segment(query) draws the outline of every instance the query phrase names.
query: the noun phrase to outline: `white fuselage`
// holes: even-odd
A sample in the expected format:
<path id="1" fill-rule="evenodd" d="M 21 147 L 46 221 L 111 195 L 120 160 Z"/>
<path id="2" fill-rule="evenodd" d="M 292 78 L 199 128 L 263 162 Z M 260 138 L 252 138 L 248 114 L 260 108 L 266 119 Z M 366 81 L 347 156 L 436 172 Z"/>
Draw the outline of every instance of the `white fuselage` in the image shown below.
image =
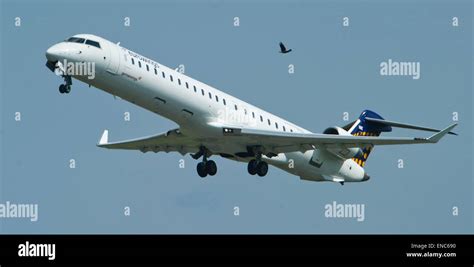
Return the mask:
<path id="1" fill-rule="evenodd" d="M 86 76 L 72 76 L 75 78 L 171 120 L 178 124 L 182 133 L 198 138 L 213 154 L 226 154 L 234 155 L 247 150 L 247 144 L 243 144 L 226 141 L 219 125 L 223 125 L 279 132 L 311 133 L 305 129 L 188 76 L 149 59 L 100 37 L 84 34 L 76 37 L 91 38 L 100 41 L 101 48 L 68 42 L 61 42 L 50 48 L 47 53 L 48 60 L 90 61 L 95 63 L 95 79 L 90 79 Z M 323 149 L 314 149 L 305 151 L 279 154 L 275 157 L 263 159 L 270 164 L 307 180 L 320 181 L 355 182 L 362 181 L 365 173 L 364 169 L 351 159 L 344 159 L 336 156 Z M 235 160 L 244 161 L 250 160 L 243 157 L 234 157 Z"/>

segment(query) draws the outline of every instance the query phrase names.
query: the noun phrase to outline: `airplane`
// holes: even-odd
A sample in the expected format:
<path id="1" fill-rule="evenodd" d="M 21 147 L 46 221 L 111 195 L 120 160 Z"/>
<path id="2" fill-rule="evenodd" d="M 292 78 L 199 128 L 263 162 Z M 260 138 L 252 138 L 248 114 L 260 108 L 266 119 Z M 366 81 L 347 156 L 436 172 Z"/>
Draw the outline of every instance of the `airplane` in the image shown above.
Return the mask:
<path id="1" fill-rule="evenodd" d="M 441 130 L 393 121 L 386 120 L 374 111 L 364 110 L 356 120 L 342 127 L 337 126 L 329 127 L 322 133 L 314 133 L 186 75 L 103 38 L 92 34 L 77 34 L 48 48 L 46 54 L 48 68 L 64 79 L 59 88 L 60 93 L 65 94 L 70 92 L 73 78 L 118 97 L 175 122 L 179 127 L 160 134 L 116 142 L 109 142 L 109 131 L 105 129 L 96 146 L 103 148 L 114 149 L 137 150 L 143 152 L 177 152 L 183 155 L 190 154 L 193 159 L 197 160 L 201 159 L 196 168 L 199 177 L 214 176 L 217 172 L 217 165 L 210 157 L 215 156 L 246 163 L 248 174 L 262 177 L 267 174 L 269 164 L 308 181 L 328 181 L 343 184 L 347 182 L 362 182 L 371 179 L 364 167 L 369 155 L 375 146 L 390 145 L 436 143 L 447 134 L 457 135 L 451 131 L 457 124 L 455 123 Z M 392 132 L 393 127 L 435 132 L 427 138 L 409 137 L 379 137 L 382 132 Z M 81 63 L 93 63 L 95 74 L 92 79 L 83 72 L 70 70 Z"/>

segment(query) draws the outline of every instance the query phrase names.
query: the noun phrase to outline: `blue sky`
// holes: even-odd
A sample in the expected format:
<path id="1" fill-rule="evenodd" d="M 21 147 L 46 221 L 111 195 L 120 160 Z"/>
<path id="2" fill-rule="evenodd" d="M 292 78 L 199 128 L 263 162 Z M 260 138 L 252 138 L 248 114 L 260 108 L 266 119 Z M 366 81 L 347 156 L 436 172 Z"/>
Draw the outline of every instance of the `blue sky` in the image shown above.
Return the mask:
<path id="1" fill-rule="evenodd" d="M 19 219 L 0 219 L 0 232 L 5 233 L 473 233 L 472 105 L 472 3 L 468 1 L 359 1 L 241 1 L 116 1 L 1 1 L 1 6 L 1 157 L 0 198 L 2 202 L 35 203 L 39 204 L 39 220 L 35 222 Z M 215 157 L 219 170 L 216 176 L 205 179 L 198 178 L 195 170 L 196 160 L 175 153 L 143 154 L 139 152 L 103 150 L 95 146 L 103 130 L 110 129 L 110 140 L 127 139 L 166 131 L 177 126 L 172 122 L 75 80 L 70 95 L 60 95 L 57 88 L 62 81 L 45 67 L 45 50 L 53 44 L 77 33 L 92 33 L 103 37 L 170 67 L 185 64 L 186 74 L 315 132 L 321 132 L 329 126 L 344 125 L 343 112 L 349 112 L 352 121 L 365 109 L 372 109 L 387 119 L 441 128 L 451 124 L 453 111 L 459 114 L 458 137 L 448 136 L 435 145 L 376 147 L 367 162 L 366 169 L 372 180 L 356 184 L 315 183 L 305 181 L 272 167 L 265 179 L 248 175 L 246 165 Z M 365 204 L 365 221 L 325 218 L 323 206 L 333 202 Z M 380 62 L 389 60 L 421 62 L 421 78 L 379 76 Z M 396 129 L 390 136 L 426 136 L 430 134 Z M 278 44 L 282 40 L 294 52 L 284 55 L 278 54 Z M 344 15 L 350 18 L 350 27 L 341 27 Z M 451 27 L 452 16 L 459 17 L 459 27 Z M 14 27 L 14 19 L 18 15 L 22 20 L 22 27 Z M 123 112 L 131 112 L 131 122 L 123 121 Z M 123 21 L 126 16 L 131 17 L 131 27 L 124 27 Z M 21 123 L 14 120 L 14 112 L 22 112 Z M 295 64 L 295 74 L 288 74 L 288 64 Z M 69 169 L 70 158 L 76 159 L 76 169 Z M 131 216 L 124 216 L 124 206 L 131 207 Z M 240 27 L 233 27 L 233 19 L 240 17 Z M 459 216 L 452 216 L 453 205 L 459 208 Z M 404 159 L 404 169 L 397 168 L 398 159 Z M 240 216 L 233 216 L 234 206 L 240 207 Z M 186 165 L 183 170 L 177 166 L 183 157 Z"/>

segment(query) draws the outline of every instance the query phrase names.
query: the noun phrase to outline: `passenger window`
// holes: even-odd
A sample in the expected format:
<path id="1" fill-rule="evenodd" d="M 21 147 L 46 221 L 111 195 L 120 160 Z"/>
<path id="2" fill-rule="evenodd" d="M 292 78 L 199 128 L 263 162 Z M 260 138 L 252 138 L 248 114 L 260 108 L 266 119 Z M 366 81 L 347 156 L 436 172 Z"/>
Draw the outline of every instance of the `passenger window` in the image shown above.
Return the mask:
<path id="1" fill-rule="evenodd" d="M 293 129 L 290 129 L 290 132 L 293 132 Z"/>
<path id="2" fill-rule="evenodd" d="M 247 111 L 248 110 L 244 109 L 244 114 L 247 115 Z"/>
<path id="3" fill-rule="evenodd" d="M 227 100 L 223 99 L 223 104 L 226 105 L 226 101 Z"/>
<path id="4" fill-rule="evenodd" d="M 269 118 L 268 121 L 268 125 L 271 125 L 271 122 Z"/>
<path id="5" fill-rule="evenodd" d="M 166 73 L 162 72 L 162 77 L 165 78 L 165 74 Z"/>
<path id="6" fill-rule="evenodd" d="M 136 64 L 135 63 L 134 59 L 132 57 L 131 59 L 132 65 Z"/>
<path id="7" fill-rule="evenodd" d="M 194 92 L 197 92 L 197 90 L 196 86 L 193 86 L 194 90 Z"/>
<path id="8" fill-rule="evenodd" d="M 283 131 L 287 132 L 286 131 L 286 130 L 285 126 L 281 126 L 283 127 Z"/>
<path id="9" fill-rule="evenodd" d="M 188 82 L 185 82 L 186 88 L 189 89 L 189 87 Z"/>
<path id="10" fill-rule="evenodd" d="M 94 46 L 98 48 L 101 48 L 99 42 L 98 42 L 91 40 L 86 40 L 86 44 Z"/>
<path id="11" fill-rule="evenodd" d="M 201 89 L 202 94 L 204 97 L 205 94 L 204 89 Z"/>
<path id="12" fill-rule="evenodd" d="M 217 95 L 215 95 L 216 102 L 219 102 L 219 99 Z"/>
<path id="13" fill-rule="evenodd" d="M 260 121 L 263 122 L 263 118 L 261 114 L 260 117 Z"/>
<path id="14" fill-rule="evenodd" d="M 156 67 L 154 70 L 156 76 L 158 74 L 157 71 Z"/>
<path id="15" fill-rule="evenodd" d="M 146 66 L 147 71 L 149 71 L 149 65 L 147 63 Z"/>
<path id="16" fill-rule="evenodd" d="M 138 64 L 141 69 L 141 61 L 138 60 Z"/>
<path id="17" fill-rule="evenodd" d="M 178 84 L 181 85 L 181 81 L 178 77 Z"/>
<path id="18" fill-rule="evenodd" d="M 252 112 L 252 117 L 255 118 L 255 114 L 256 113 Z"/>
<path id="19" fill-rule="evenodd" d="M 208 94 L 210 99 L 212 99 L 212 95 L 210 91 Z"/>
<path id="20" fill-rule="evenodd" d="M 174 76 L 170 75 L 170 79 L 173 83 L 173 77 Z"/>
<path id="21" fill-rule="evenodd" d="M 275 122 L 276 129 L 278 129 L 278 124 L 279 123 Z"/>
<path id="22" fill-rule="evenodd" d="M 234 106 L 236 111 L 237 109 L 238 111 L 238 108 L 236 104 Z"/>

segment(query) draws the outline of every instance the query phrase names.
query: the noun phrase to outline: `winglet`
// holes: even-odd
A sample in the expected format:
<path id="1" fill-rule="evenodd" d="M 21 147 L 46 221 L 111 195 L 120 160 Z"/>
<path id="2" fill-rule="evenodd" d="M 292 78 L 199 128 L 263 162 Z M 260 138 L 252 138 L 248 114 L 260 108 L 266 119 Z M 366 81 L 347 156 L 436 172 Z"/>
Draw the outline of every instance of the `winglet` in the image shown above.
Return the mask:
<path id="1" fill-rule="evenodd" d="M 427 140 L 432 143 L 436 143 L 445 135 L 450 132 L 453 128 L 457 126 L 457 123 L 455 123 L 451 125 L 435 134 L 434 134 L 430 137 Z"/>
<path id="2" fill-rule="evenodd" d="M 104 130 L 103 134 L 102 135 L 98 144 L 98 146 L 104 145 L 108 143 L 108 130 Z"/>

